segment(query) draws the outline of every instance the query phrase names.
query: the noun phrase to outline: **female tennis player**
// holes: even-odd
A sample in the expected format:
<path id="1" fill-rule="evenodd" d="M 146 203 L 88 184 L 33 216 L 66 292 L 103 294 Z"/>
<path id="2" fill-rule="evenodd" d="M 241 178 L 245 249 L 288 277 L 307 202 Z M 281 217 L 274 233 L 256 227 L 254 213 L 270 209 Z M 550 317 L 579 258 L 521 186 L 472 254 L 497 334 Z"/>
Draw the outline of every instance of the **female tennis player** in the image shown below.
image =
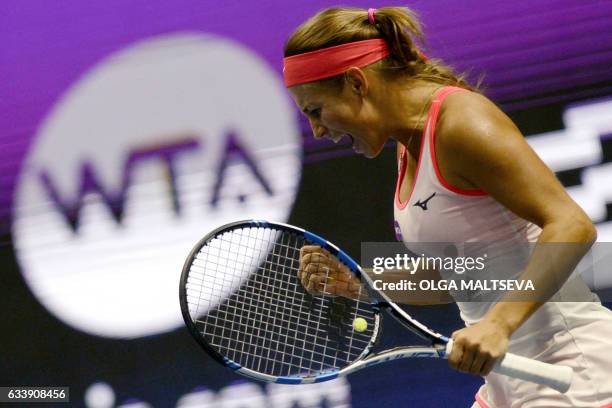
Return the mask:
<path id="1" fill-rule="evenodd" d="M 380 9 L 332 8 L 316 14 L 296 30 L 285 45 L 284 81 L 297 106 L 308 116 L 315 138 L 325 137 L 337 142 L 344 137 L 350 138 L 354 151 L 374 159 L 390 139 L 396 140 L 399 169 L 394 208 L 397 236 L 407 244 L 419 242 L 493 242 L 513 246 L 534 241 L 534 250 L 513 255 L 522 267 L 517 272 L 501 268 L 499 278 L 531 279 L 535 288 L 532 300 L 515 301 L 510 292 L 496 302 L 457 302 L 466 327 L 453 333 L 454 346 L 448 362 L 452 368 L 486 377 L 486 381 L 477 393 L 473 407 L 612 407 L 612 315 L 572 272 L 596 238 L 596 230 L 583 210 L 569 197 L 551 171 L 532 150 L 512 121 L 484 96 L 439 60 L 428 59 L 414 42 L 423 39 L 419 23 L 410 9 L 389 7 Z M 493 363 L 508 351 L 543 361 L 571 366 L 574 372 L 572 385 L 566 394 L 532 383 L 490 373 Z M 299 277 L 309 291 L 320 292 L 325 285 L 325 292 L 355 298 L 359 282 L 325 250 L 311 246 L 302 249 Z M 577 295 L 585 302 L 562 302 L 557 300 Z"/>

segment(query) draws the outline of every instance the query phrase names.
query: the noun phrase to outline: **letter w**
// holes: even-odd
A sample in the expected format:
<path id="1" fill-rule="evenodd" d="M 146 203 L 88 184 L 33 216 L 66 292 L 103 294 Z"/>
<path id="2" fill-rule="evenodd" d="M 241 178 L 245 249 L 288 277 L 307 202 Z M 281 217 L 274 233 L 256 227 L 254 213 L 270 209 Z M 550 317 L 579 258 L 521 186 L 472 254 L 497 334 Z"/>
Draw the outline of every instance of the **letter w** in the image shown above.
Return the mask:
<path id="1" fill-rule="evenodd" d="M 175 214 L 180 212 L 180 205 L 176 188 L 175 179 L 174 158 L 180 152 L 197 148 L 199 143 L 194 139 L 188 139 L 166 145 L 141 148 L 131 152 L 126 160 L 122 173 L 122 178 L 119 190 L 114 192 L 104 188 L 92 164 L 88 162 L 82 162 L 80 170 L 80 182 L 76 198 L 72 199 L 61 197 L 48 172 L 44 169 L 38 174 L 44 188 L 58 210 L 64 217 L 74 233 L 78 232 L 80 212 L 84 204 L 84 198 L 86 194 L 94 192 L 99 194 L 111 213 L 118 225 L 122 222 L 127 191 L 131 183 L 131 177 L 132 171 L 137 162 L 152 159 L 161 159 L 167 170 Z"/>

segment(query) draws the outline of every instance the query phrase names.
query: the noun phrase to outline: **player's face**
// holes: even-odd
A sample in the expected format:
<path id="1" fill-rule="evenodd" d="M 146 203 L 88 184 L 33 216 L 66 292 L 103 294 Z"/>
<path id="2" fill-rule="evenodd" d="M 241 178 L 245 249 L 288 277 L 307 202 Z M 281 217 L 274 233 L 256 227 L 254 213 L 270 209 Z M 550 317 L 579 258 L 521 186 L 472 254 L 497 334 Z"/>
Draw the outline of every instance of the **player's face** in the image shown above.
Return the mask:
<path id="1" fill-rule="evenodd" d="M 377 117 L 372 106 L 350 90 L 348 86 L 344 86 L 342 90 L 335 89 L 331 86 L 325 86 L 317 84 L 307 84 L 291 87 L 289 91 L 297 105 L 306 115 L 310 123 L 315 138 L 325 137 L 337 143 L 344 137 L 349 137 L 354 151 L 370 158 L 377 156 L 384 146 L 386 138 L 376 131 L 379 127 Z"/>

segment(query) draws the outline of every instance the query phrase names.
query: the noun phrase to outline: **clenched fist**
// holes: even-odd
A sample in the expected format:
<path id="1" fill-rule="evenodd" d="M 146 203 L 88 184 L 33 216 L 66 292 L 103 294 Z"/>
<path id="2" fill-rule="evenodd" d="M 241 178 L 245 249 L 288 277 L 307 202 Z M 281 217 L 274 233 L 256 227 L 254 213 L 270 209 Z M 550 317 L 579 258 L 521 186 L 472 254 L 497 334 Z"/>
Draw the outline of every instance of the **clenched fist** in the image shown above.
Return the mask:
<path id="1" fill-rule="evenodd" d="M 452 336 L 453 340 L 453 346 L 452 351 L 448 358 L 449 365 L 453 368 L 457 370 L 482 376 L 488 375 L 497 361 L 506 353 L 511 333 L 502 325 L 491 322 L 486 318 L 473 325 L 454 332 Z"/>
<path id="2" fill-rule="evenodd" d="M 318 246 L 307 245 L 300 248 L 300 261 L 298 277 L 306 290 L 313 295 L 335 295 L 357 300 L 366 296 L 365 291 L 362 290 L 361 281 L 350 270 L 347 266 L 342 263 L 333 255 L 328 251 Z"/>

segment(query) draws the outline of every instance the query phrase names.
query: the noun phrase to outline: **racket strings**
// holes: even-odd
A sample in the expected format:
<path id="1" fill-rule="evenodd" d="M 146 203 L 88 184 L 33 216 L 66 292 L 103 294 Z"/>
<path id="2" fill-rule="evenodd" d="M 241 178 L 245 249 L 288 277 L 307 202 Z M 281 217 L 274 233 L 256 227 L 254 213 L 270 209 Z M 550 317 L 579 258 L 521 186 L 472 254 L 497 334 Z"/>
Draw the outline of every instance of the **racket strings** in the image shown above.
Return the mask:
<path id="1" fill-rule="evenodd" d="M 331 301 L 331 307 L 325 304 L 321 305 L 323 309 L 329 309 L 329 311 L 321 317 L 322 321 L 327 324 L 330 329 L 340 329 L 340 325 L 345 325 L 347 328 L 351 326 L 350 322 L 342 320 L 342 315 L 338 315 L 338 313 L 334 307 L 336 300 Z M 242 305 L 235 304 L 233 299 L 228 301 L 226 305 L 227 309 L 231 309 L 235 313 L 240 313 L 243 309 Z M 306 330 L 313 330 L 310 326 L 306 325 L 299 320 L 297 320 L 296 325 Z M 309 317 L 308 313 L 300 310 L 296 315 L 305 318 Z M 285 319 L 281 315 L 279 322 L 286 323 L 288 324 L 293 322 Z M 249 295 L 250 293 L 242 288 L 237 291 L 244 295 Z M 265 300 L 271 302 L 275 301 L 275 299 L 269 296 L 265 296 Z M 346 309 L 344 307 L 340 309 L 342 313 L 346 313 Z M 328 332 L 318 328 L 318 332 L 326 333 Z M 188 302 L 189 305 L 198 306 L 196 303 Z M 257 323 L 254 321 L 250 321 L 247 323 L 252 324 Z M 192 291 L 187 291 L 188 295 L 192 295 Z M 306 331 L 304 335 L 309 335 Z"/>
<path id="2" fill-rule="evenodd" d="M 373 335 L 374 315 L 366 303 L 343 298 L 310 295 L 303 288 L 297 277 L 300 248 L 308 243 L 300 235 L 271 229 L 251 227 L 227 232 L 213 239 L 199 251 L 191 267 L 187 280 L 187 300 L 192 319 L 208 344 L 221 354 L 243 366 L 259 372 L 279 376 L 312 375 L 344 367 L 360 357 L 368 346 Z M 369 328 L 360 334 L 352 329 L 352 322 L 357 317 L 365 318 Z"/>

